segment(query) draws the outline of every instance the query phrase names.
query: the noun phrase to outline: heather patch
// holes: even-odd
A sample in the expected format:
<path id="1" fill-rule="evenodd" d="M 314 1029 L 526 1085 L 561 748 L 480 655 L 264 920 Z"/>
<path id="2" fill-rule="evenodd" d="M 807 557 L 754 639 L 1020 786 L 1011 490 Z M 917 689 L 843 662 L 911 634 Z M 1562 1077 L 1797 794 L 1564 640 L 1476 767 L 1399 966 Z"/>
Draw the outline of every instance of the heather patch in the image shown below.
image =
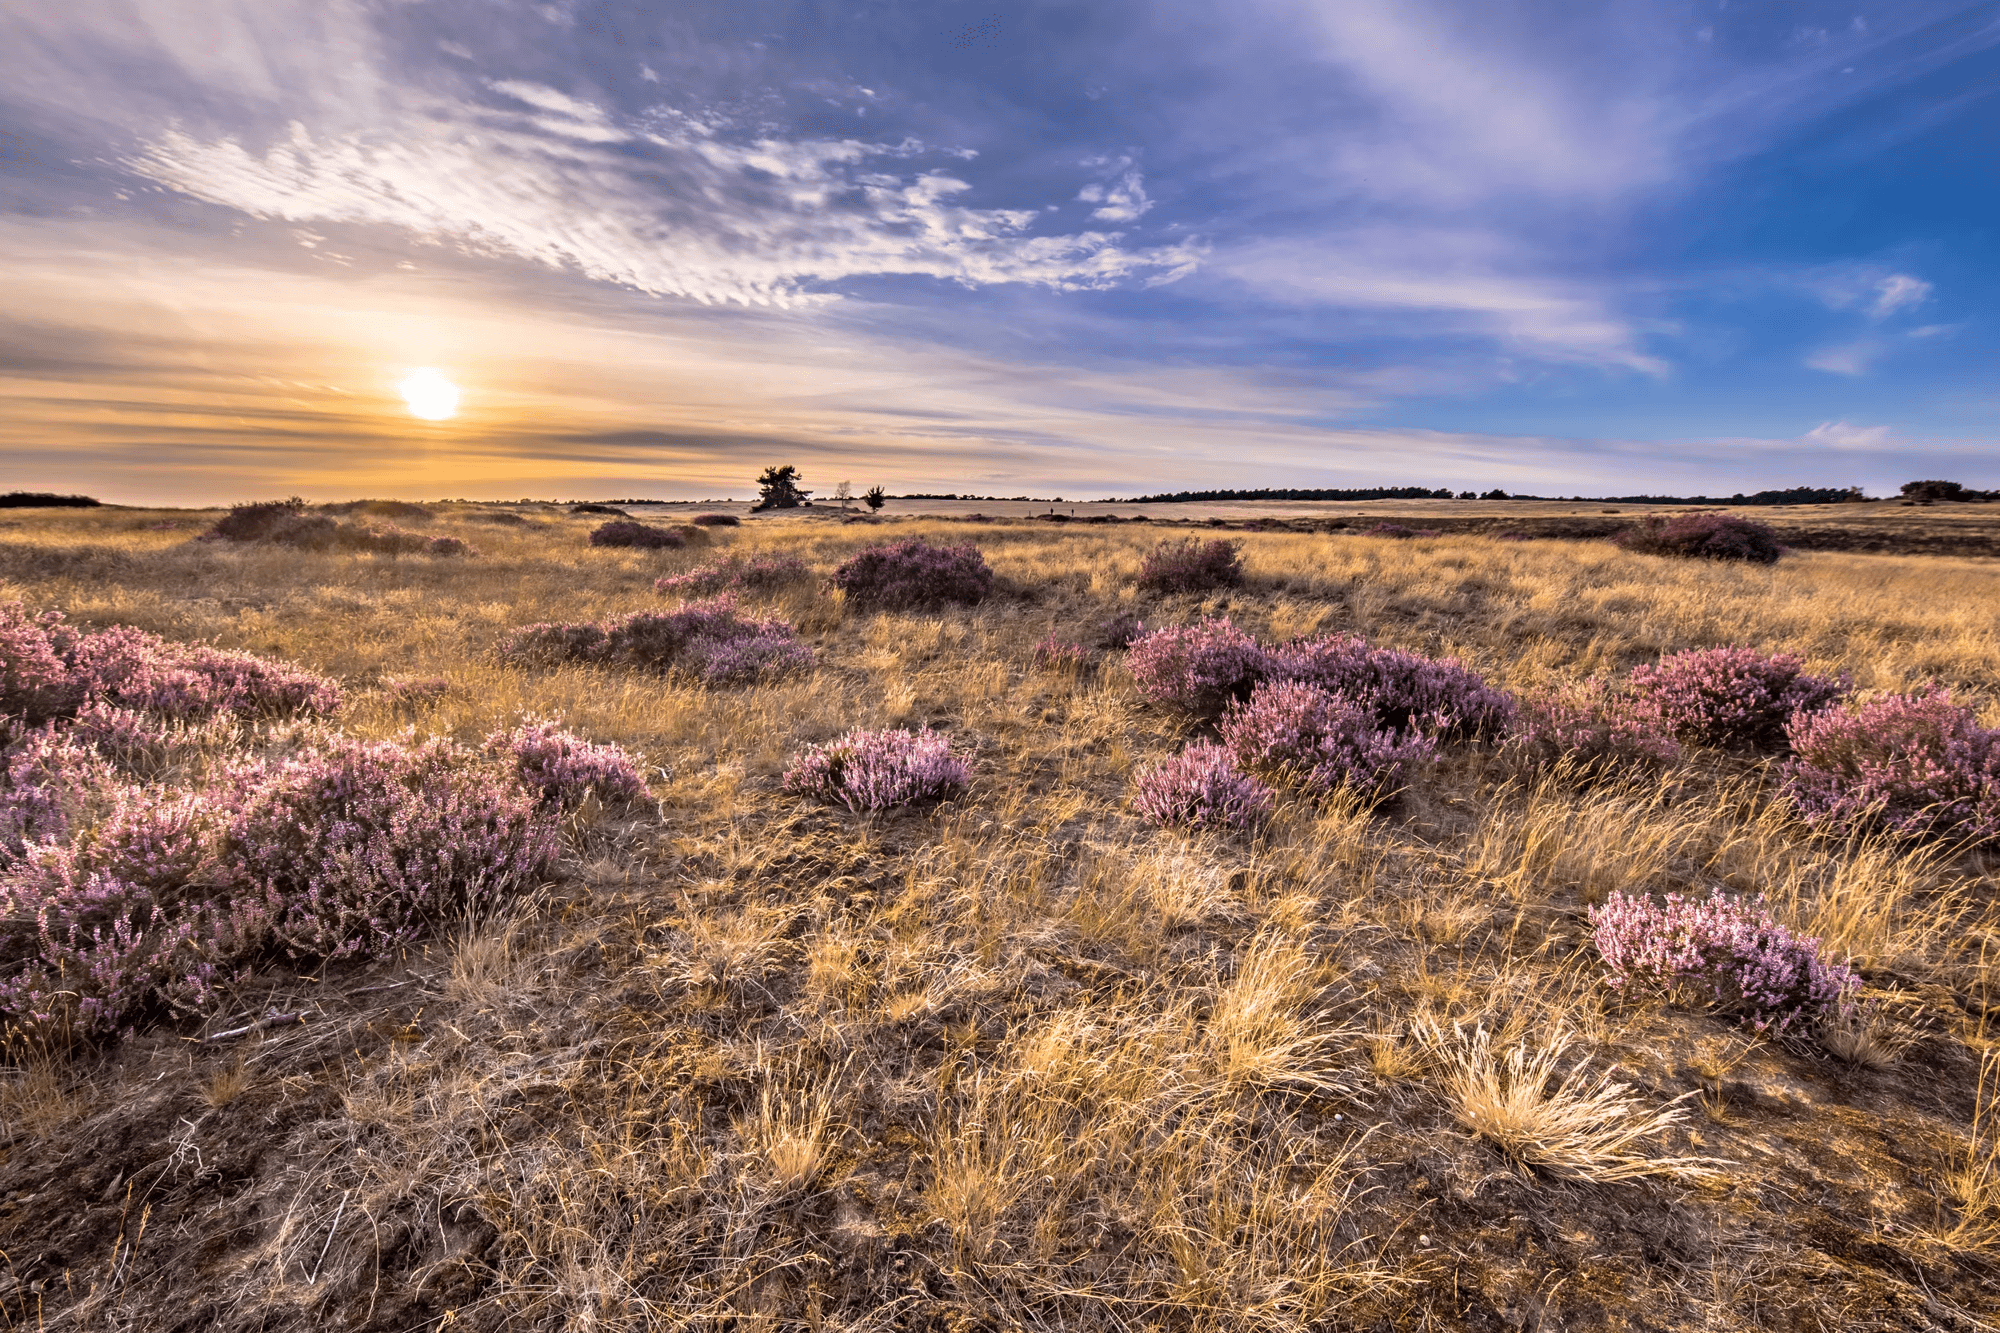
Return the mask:
<path id="1" fill-rule="evenodd" d="M 1143 590 L 1167 594 L 1204 592 L 1240 585 L 1244 579 L 1239 557 L 1240 543 L 1226 540 L 1203 541 L 1189 538 L 1157 545 L 1142 560 L 1137 585 Z"/>
<path id="2" fill-rule="evenodd" d="M 1776 530 L 1766 523 L 1713 511 L 1664 516 L 1649 516 L 1612 538 L 1621 548 L 1641 554 L 1774 565 L 1784 553 Z"/>
<path id="3" fill-rule="evenodd" d="M 1371 707 L 1380 725 L 1396 732 L 1418 731 L 1455 739 L 1496 736 L 1506 731 L 1516 708 L 1508 695 L 1488 685 L 1479 674 L 1454 659 L 1437 659 L 1404 650 L 1373 647 L 1357 636 L 1332 635 L 1292 641 L 1267 652 L 1265 672 L 1270 679 L 1305 682 Z"/>
<path id="4" fill-rule="evenodd" d="M 590 534 L 589 544 L 595 547 L 644 549 L 680 549 L 687 545 L 691 537 L 705 537 L 700 528 L 662 528 L 627 520 L 615 520 L 601 525 Z"/>
<path id="5" fill-rule="evenodd" d="M 992 592 L 993 574 L 975 545 L 937 546 L 913 538 L 896 543 L 866 547 L 837 568 L 831 581 L 854 605 L 881 610 L 909 610 L 932 609 L 952 604 L 978 604 Z"/>
<path id="6" fill-rule="evenodd" d="M 211 527 L 204 539 L 243 543 L 261 543 L 317 551 L 335 550 L 396 555 L 425 553 L 437 556 L 464 556 L 478 554 L 468 543 L 454 537 L 430 537 L 390 525 L 375 527 L 360 522 L 342 523 L 327 513 L 311 513 L 302 500 L 296 499 L 235 506 Z M 371 513 L 389 513 L 395 516 L 427 516 L 429 512 L 415 505 L 383 509 L 374 502 L 366 502 L 360 507 Z M 344 512 L 353 512 L 358 506 L 343 506 Z"/>
<path id="7" fill-rule="evenodd" d="M 1191 743 L 1180 754 L 1141 769 L 1135 774 L 1133 806 L 1143 817 L 1158 825 L 1196 830 L 1248 831 L 1267 821 L 1276 803 L 1272 790 L 1256 776 L 1242 772 L 1228 746 L 1206 741 Z"/>
<path id="8" fill-rule="evenodd" d="M 1801 659 L 1788 653 L 1764 654 L 1749 648 L 1721 648 L 1687 651 L 1664 657 L 1656 665 L 1636 667 L 1630 675 L 1629 693 L 1658 717 L 1660 726 L 1684 741 L 1697 744 L 1768 751 L 1785 748 L 1787 727 L 1796 715 L 1823 709 L 1845 697 L 1852 685 L 1848 677 L 1828 678 L 1805 673 Z"/>
<path id="9" fill-rule="evenodd" d="M 1150 702 L 1198 718 L 1216 718 L 1231 701 L 1247 697 L 1254 685 L 1268 673 L 1268 656 L 1256 639 L 1224 617 L 1184 626 L 1167 626 L 1131 639 L 1126 655 L 1126 665 L 1141 696 Z"/>
<path id="10" fill-rule="evenodd" d="M 638 763 L 631 754 L 616 744 L 593 744 L 565 730 L 546 718 L 528 717 L 509 730 L 497 731 L 487 736 L 482 749 L 488 754 L 511 760 L 516 777 L 544 800 L 570 809 L 579 806 L 592 796 L 604 803 L 635 801 L 646 795 L 646 784 Z"/>
<path id="11" fill-rule="evenodd" d="M 680 667 L 711 683 L 745 681 L 807 668 L 813 663 L 812 648 L 799 642 L 790 623 L 774 618 L 753 619 L 742 615 L 733 599 L 727 595 L 687 603 L 672 612 L 638 612 L 604 622 L 544 623 L 520 627 L 510 634 L 503 651 L 507 657 L 536 666 L 575 662 L 663 671 Z"/>
<path id="12" fill-rule="evenodd" d="M 1502 752 L 1531 768 L 1562 768 L 1581 785 L 1639 775 L 1672 764 L 1681 756 L 1680 744 L 1662 723 L 1656 710 L 1648 703 L 1610 685 L 1601 677 L 1519 697 L 1516 715 Z"/>
<path id="13" fill-rule="evenodd" d="M 1825 826 L 1875 824 L 1898 833 L 1947 835 L 1983 839 L 2000 836 L 2000 732 L 1980 725 L 1971 709 L 1954 703 L 1949 692 L 1934 688 L 1915 693 L 1879 695 L 1852 706 L 1799 714 L 1788 723 L 1787 737 L 1794 756 L 1784 767 L 1783 789 L 1794 805 L 1810 822 Z"/>
<path id="14" fill-rule="evenodd" d="M 1669 894 L 1661 906 L 1643 896 L 1615 894 L 1590 913 L 1594 943 L 1616 989 L 1637 983 L 1657 988 L 1678 1001 L 1707 1005 L 1738 1018 L 1757 1031 L 1783 1032 L 1838 1016 L 1849 1007 L 1860 978 L 1844 963 L 1823 958 L 1818 940 L 1796 935 L 1773 918 L 1761 903 L 1730 898 L 1718 890 L 1705 901 Z"/>
<path id="15" fill-rule="evenodd" d="M 967 763 L 951 754 L 948 736 L 930 731 L 911 732 L 901 728 L 876 731 L 857 729 L 833 741 L 809 747 L 797 757 L 782 779 L 785 790 L 839 804 L 858 812 L 950 799 L 964 791 L 970 781 Z"/>
<path id="16" fill-rule="evenodd" d="M 1099 627 L 1099 645 L 1110 651 L 1124 651 L 1134 641 L 1146 633 L 1145 624 L 1141 618 L 1131 613 L 1121 613 L 1102 622 Z"/>
<path id="17" fill-rule="evenodd" d="M 1317 795 L 1345 788 L 1372 805 L 1400 790 L 1412 768 L 1436 758 L 1438 744 L 1428 736 L 1382 727 L 1372 706 L 1303 682 L 1281 680 L 1258 683 L 1247 700 L 1231 704 L 1220 721 L 1221 740 L 1240 765 Z"/>
<path id="18" fill-rule="evenodd" d="M 726 592 L 762 592 L 793 585 L 809 579 L 812 575 L 803 560 L 794 555 L 769 555 L 746 559 L 736 556 L 715 564 L 702 566 L 682 574 L 658 578 L 653 585 L 657 593 L 687 597 L 704 597 Z"/>

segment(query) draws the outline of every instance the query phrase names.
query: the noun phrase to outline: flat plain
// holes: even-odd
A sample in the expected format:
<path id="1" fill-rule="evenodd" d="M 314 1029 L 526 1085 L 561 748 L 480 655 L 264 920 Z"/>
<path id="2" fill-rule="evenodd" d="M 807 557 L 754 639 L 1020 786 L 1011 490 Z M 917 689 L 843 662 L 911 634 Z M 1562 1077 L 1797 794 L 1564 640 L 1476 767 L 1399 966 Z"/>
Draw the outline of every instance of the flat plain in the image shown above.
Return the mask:
<path id="1" fill-rule="evenodd" d="M 531 712 L 641 755 L 654 781 L 646 803 L 572 817 L 555 878 L 502 910 L 451 922 L 392 959 L 252 974 L 205 1024 L 155 1027 L 93 1053 L 18 1057 L 0 1076 L 0 1318 L 33 1329 L 1985 1329 L 2000 1321 L 1998 859 L 1980 848 L 1813 834 L 1776 799 L 1770 762 L 1701 751 L 1662 774 L 1579 788 L 1462 746 L 1383 810 L 1289 801 L 1258 835 L 1196 838 L 1146 825 L 1129 804 L 1134 770 L 1176 752 L 1198 729 L 1146 705 L 1111 650 L 1081 670 L 1037 670 L 1032 646 L 1051 634 L 1087 645 L 1120 612 L 1160 625 L 1221 614 L 1270 639 L 1334 630 L 1467 663 L 1501 688 L 1526 692 L 1716 644 L 1791 652 L 1870 691 L 1941 683 L 2000 723 L 2000 564 L 1984 558 L 1799 549 L 1771 568 L 1664 560 L 1585 540 L 1373 536 L 1361 523 L 1591 516 L 1440 504 L 1193 512 L 1242 544 L 1245 585 L 1202 597 L 1139 594 L 1140 559 L 1180 525 L 942 514 L 758 517 L 682 551 L 592 549 L 590 517 L 543 505 L 434 505 L 395 522 L 476 546 L 470 558 L 398 557 L 199 541 L 216 512 L 22 511 L 0 519 L 0 595 L 39 610 L 287 659 L 341 680 L 347 734 L 480 737 Z M 510 627 L 666 607 L 652 581 L 728 554 L 795 553 L 821 577 L 867 543 L 908 536 L 979 545 L 998 581 L 980 606 L 916 615 L 862 612 L 814 581 L 745 605 L 793 622 L 818 653 L 812 672 L 750 685 L 503 660 Z M 1752 895 L 1861 969 L 1871 1028 L 1847 1055 L 1603 983 L 1586 912 L 1612 892 L 1705 893 Z M 779 778 L 798 750 L 860 726 L 936 727 L 973 766 L 966 795 L 929 809 L 861 816 L 784 793 Z M 1574 1092 L 1589 1132 L 1646 1124 L 1618 1154 L 1531 1163 L 1483 1131 L 1479 1097 L 1526 1087 L 1546 1101 Z M 1770 516 L 1784 526 L 1981 535 L 2000 506 L 1837 506 Z M 207 1043 L 270 1010 L 305 1015 L 298 1025 Z"/>

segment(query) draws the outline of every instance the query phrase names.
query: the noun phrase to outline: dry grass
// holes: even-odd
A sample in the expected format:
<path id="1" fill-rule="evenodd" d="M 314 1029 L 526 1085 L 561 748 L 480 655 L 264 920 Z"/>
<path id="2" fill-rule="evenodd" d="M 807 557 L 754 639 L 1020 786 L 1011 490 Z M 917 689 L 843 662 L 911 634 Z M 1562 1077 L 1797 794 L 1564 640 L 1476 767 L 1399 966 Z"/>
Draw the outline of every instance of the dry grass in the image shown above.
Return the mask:
<path id="1" fill-rule="evenodd" d="M 442 506 L 421 527 L 479 545 L 473 561 L 301 553 L 189 543 L 200 516 L 114 512 L 36 516 L 0 533 L 0 590 L 74 615 L 291 657 L 344 678 L 347 730 L 478 736 L 530 710 L 639 751 L 656 773 L 654 809 L 579 816 L 556 884 L 370 969 L 247 979 L 237 1010 L 299 1009 L 309 1021 L 220 1050 L 144 1033 L 99 1061 L 0 1070 L 0 1323 L 50 1329 L 1146 1329 L 1892 1327 L 1921 1302 L 2000 1320 L 1991 1008 L 1995 873 L 1977 852 L 1810 838 L 1769 797 L 1769 773 L 1737 760 L 1702 760 L 1640 784 L 1579 790 L 1464 753 L 1387 812 L 1293 804 L 1256 840 L 1186 840 L 1142 827 L 1125 805 L 1131 771 L 1180 745 L 1188 729 L 1143 707 L 1114 661 L 1088 674 L 1035 671 L 1031 645 L 1135 610 L 1151 623 L 1221 612 L 1266 635 L 1355 629 L 1391 645 L 1455 654 L 1515 687 L 1717 642 L 1784 648 L 1883 688 L 1939 677 L 1995 705 L 2000 569 L 1979 562 L 1808 554 L 1765 571 L 1665 563 L 1588 545 L 1241 533 L 1251 584 L 1217 599 L 1139 600 L 1131 581 L 1159 528 L 897 522 L 887 532 L 979 542 L 1000 577 L 987 605 L 939 614 L 863 616 L 808 586 L 755 605 L 798 622 L 823 663 L 812 675 L 740 690 L 584 669 L 520 671 L 493 652 L 509 626 L 658 606 L 650 581 L 727 550 L 796 552 L 821 574 L 884 528 L 806 520 L 754 521 L 704 550 L 650 554 L 587 548 L 588 521 L 545 510 Z M 1818 1045 L 1762 1043 L 1709 1017 L 1603 989 L 1583 914 L 1611 890 L 1709 891 L 1751 892 L 1867 969 L 1869 1006 Z M 857 725 L 940 726 L 974 762 L 971 793 L 939 810 L 857 817 L 784 798 L 776 781 L 794 750 Z M 221 733 L 188 736 L 157 761 L 173 782 L 229 750 Z"/>

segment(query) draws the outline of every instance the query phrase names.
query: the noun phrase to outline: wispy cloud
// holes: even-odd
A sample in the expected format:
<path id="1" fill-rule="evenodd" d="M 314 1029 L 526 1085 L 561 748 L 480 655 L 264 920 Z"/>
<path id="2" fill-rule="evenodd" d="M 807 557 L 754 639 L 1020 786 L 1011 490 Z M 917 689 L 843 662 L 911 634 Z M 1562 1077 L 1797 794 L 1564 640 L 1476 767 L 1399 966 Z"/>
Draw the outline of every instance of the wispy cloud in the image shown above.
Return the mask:
<path id="1" fill-rule="evenodd" d="M 1864 340 L 1820 349 L 1810 354 L 1803 363 L 1809 368 L 1841 376 L 1857 377 L 1867 374 L 1883 349 L 1881 343 L 1871 340 Z"/>
<path id="2" fill-rule="evenodd" d="M 1892 428 L 1884 425 L 1872 426 L 1859 426 L 1844 420 L 1824 422 L 1805 433 L 1802 439 L 1805 444 L 1845 451 L 1865 451 L 1880 450 L 1892 444 L 1894 433 Z"/>

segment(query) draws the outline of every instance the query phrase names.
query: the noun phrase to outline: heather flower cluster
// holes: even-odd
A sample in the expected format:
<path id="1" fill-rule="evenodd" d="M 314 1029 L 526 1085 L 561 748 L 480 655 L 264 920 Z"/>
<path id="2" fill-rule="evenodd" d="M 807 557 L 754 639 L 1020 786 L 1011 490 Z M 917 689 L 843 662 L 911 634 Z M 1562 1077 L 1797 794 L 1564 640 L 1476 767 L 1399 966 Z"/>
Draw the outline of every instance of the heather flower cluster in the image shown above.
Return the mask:
<path id="1" fill-rule="evenodd" d="M 1674 763 L 1681 755 L 1681 744 L 1662 727 L 1657 710 L 1599 677 L 1552 690 L 1528 694 L 1519 698 L 1517 716 L 1503 748 L 1512 757 L 1533 767 L 1566 766 L 1571 776 L 1585 784 L 1613 779 L 1637 771 L 1654 770 Z"/>
<path id="2" fill-rule="evenodd" d="M 806 748 L 783 777 L 785 790 L 839 804 L 858 812 L 948 799 L 961 793 L 970 782 L 967 763 L 951 754 L 948 736 L 927 730 L 914 733 L 901 728 L 876 731 L 857 729 L 833 741 Z"/>
<path id="3" fill-rule="evenodd" d="M 589 743 L 546 719 L 529 716 L 511 729 L 491 733 L 482 747 L 486 754 L 511 760 L 515 776 L 543 800 L 565 808 L 575 808 L 593 795 L 604 804 L 635 801 L 646 795 L 646 783 L 636 760 L 619 745 Z"/>
<path id="4" fill-rule="evenodd" d="M 1860 978 L 1846 963 L 1822 958 L 1819 940 L 1796 935 L 1774 919 L 1761 903 L 1730 898 L 1718 890 L 1705 902 L 1670 894 L 1661 906 L 1642 895 L 1613 894 L 1605 904 L 1590 911 L 1595 944 L 1616 988 L 1635 982 L 1656 986 L 1676 999 L 1711 1005 L 1744 1021 L 1756 1030 L 1780 1032 L 1837 1016 L 1850 1006 Z"/>
<path id="5" fill-rule="evenodd" d="M 1689 743 L 1766 751 L 1784 748 L 1787 728 L 1796 716 L 1824 709 L 1846 697 L 1852 685 L 1848 677 L 1830 678 L 1805 673 L 1801 659 L 1789 654 L 1763 654 L 1748 648 L 1725 647 L 1683 652 L 1664 657 L 1655 665 L 1634 668 L 1629 677 L 1629 694 L 1656 715 L 1662 729 Z"/>
<path id="6" fill-rule="evenodd" d="M 1240 543 L 1226 540 L 1201 541 L 1193 537 L 1176 542 L 1165 542 L 1153 548 L 1142 561 L 1137 585 L 1143 590 L 1168 594 L 1202 592 L 1240 585 L 1244 577 L 1239 558 Z"/>
<path id="7" fill-rule="evenodd" d="M 1318 795 L 1344 788 L 1371 802 L 1385 799 L 1401 788 L 1410 769 L 1436 758 L 1439 745 L 1429 736 L 1416 732 L 1399 732 L 1380 723 L 1372 707 L 1315 685 L 1293 680 L 1269 680 L 1256 685 L 1247 701 L 1230 704 L 1220 723 L 1222 743 L 1240 765 Z"/>
<path id="8" fill-rule="evenodd" d="M 774 618 L 753 619 L 742 615 L 731 596 L 689 602 L 672 612 L 638 612 L 604 622 L 542 623 L 516 628 L 503 650 L 513 660 L 542 666 L 576 662 L 663 671 L 679 667 L 711 683 L 747 681 L 811 667 L 812 648 L 799 642 L 790 623 Z"/>
<path id="9" fill-rule="evenodd" d="M 914 538 L 895 543 L 866 547 L 838 567 L 832 577 L 833 586 L 843 591 L 849 602 L 857 606 L 892 611 L 929 609 L 951 604 L 978 604 L 990 594 L 994 576 L 977 547 L 972 545 L 934 546 Z"/>
<path id="10" fill-rule="evenodd" d="M 628 520 L 613 520 L 600 526 L 590 534 L 589 544 L 595 547 L 650 549 L 680 549 L 688 544 L 690 534 L 702 535 L 699 529 L 661 528 Z"/>
<path id="11" fill-rule="evenodd" d="M 1914 693 L 1880 695 L 1853 706 L 1797 715 L 1789 722 L 1786 735 L 1794 756 L 1784 767 L 1783 788 L 1796 808 L 1810 821 L 1821 824 L 1874 824 L 1898 833 L 1947 835 L 1983 839 L 2000 836 L 2000 730 L 1981 727 L 1971 709 L 1954 703 L 1948 691 L 1933 688 Z"/>
<path id="12" fill-rule="evenodd" d="M 1139 693 L 1150 702 L 1199 718 L 1216 718 L 1231 701 L 1247 697 L 1254 685 L 1268 674 L 1268 654 L 1253 636 L 1235 626 L 1226 616 L 1183 626 L 1167 626 L 1136 637 L 1128 644 L 1126 662 Z"/>
<path id="13" fill-rule="evenodd" d="M 94 704 L 184 718 L 223 713 L 262 715 L 331 712 L 340 706 L 340 689 L 332 681 L 284 663 L 205 646 L 173 643 L 132 627 L 118 626 L 95 632 L 75 629 L 56 611 L 31 616 L 19 602 L 0 604 L 0 713 L 34 722 L 71 717 Z"/>
<path id="14" fill-rule="evenodd" d="M 739 556 L 714 564 L 702 566 L 682 574 L 658 578 L 654 584 L 655 591 L 663 594 L 702 597 L 735 591 L 759 592 L 802 582 L 810 577 L 809 568 L 795 555 L 756 556 L 747 560 Z"/>
<path id="15" fill-rule="evenodd" d="M 1270 787 L 1255 776 L 1242 772 L 1228 746 L 1206 741 L 1188 745 L 1180 754 L 1152 766 L 1142 767 L 1135 776 L 1134 806 L 1142 816 L 1162 826 L 1195 830 L 1240 831 L 1253 829 L 1269 818 L 1276 800 Z"/>
<path id="16" fill-rule="evenodd" d="M 1768 524 L 1715 511 L 1678 514 L 1672 517 L 1650 516 L 1612 538 L 1621 548 L 1643 554 L 1773 565 L 1784 554 L 1776 530 Z"/>

